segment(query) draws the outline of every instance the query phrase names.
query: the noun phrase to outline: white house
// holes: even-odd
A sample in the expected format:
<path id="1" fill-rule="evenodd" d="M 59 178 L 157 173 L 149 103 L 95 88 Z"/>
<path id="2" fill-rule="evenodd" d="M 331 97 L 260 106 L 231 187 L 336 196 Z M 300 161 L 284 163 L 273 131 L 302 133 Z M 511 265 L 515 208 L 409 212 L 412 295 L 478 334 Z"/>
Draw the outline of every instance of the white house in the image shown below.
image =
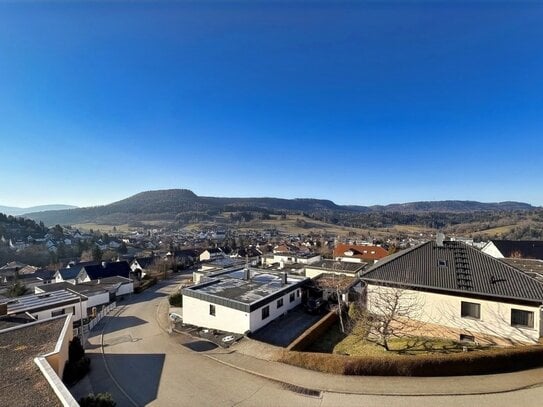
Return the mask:
<path id="1" fill-rule="evenodd" d="M 483 252 L 495 258 L 514 258 L 537 259 L 543 260 L 543 241 L 526 241 L 504 240 L 490 240 L 482 249 Z"/>
<path id="2" fill-rule="evenodd" d="M 200 254 L 199 259 L 201 261 L 212 261 L 225 257 L 225 255 L 223 251 L 218 248 L 212 248 L 205 250 Z"/>
<path id="3" fill-rule="evenodd" d="M 543 335 L 543 284 L 514 267 L 461 242 L 441 240 L 428 242 L 414 248 L 397 253 L 379 262 L 361 276 L 367 285 L 366 294 L 367 307 L 372 312 L 377 312 L 380 302 L 386 301 L 387 295 L 397 297 L 404 308 L 411 306 L 413 311 L 407 318 L 421 323 L 418 334 L 428 336 L 436 336 L 495 344 L 536 343 Z"/>
<path id="4" fill-rule="evenodd" d="M 254 332 L 300 304 L 302 296 L 301 288 L 307 279 L 304 277 L 292 276 L 285 273 L 278 274 L 266 273 L 261 270 L 241 268 L 216 275 L 199 284 L 183 289 L 183 321 L 187 324 L 230 332 L 244 334 L 250 332 Z"/>
<path id="5" fill-rule="evenodd" d="M 13 315 L 26 313 L 32 315 L 32 317 L 38 320 L 45 319 L 60 315 L 73 314 L 73 321 L 78 321 L 87 318 L 87 297 L 65 290 L 51 291 L 53 292 L 27 295 L 11 299 L 0 300 L 0 315 Z"/>
<path id="6" fill-rule="evenodd" d="M 310 264 L 305 267 L 305 273 L 306 277 L 313 278 L 324 273 L 354 277 L 359 277 L 362 272 L 367 265 L 367 263 L 360 263 L 336 261 L 326 259 Z"/>
<path id="7" fill-rule="evenodd" d="M 312 253 L 281 253 L 277 253 L 269 254 L 262 257 L 263 265 L 270 265 L 276 263 L 284 265 L 295 264 L 312 264 L 318 262 L 322 258 L 320 254 Z"/>

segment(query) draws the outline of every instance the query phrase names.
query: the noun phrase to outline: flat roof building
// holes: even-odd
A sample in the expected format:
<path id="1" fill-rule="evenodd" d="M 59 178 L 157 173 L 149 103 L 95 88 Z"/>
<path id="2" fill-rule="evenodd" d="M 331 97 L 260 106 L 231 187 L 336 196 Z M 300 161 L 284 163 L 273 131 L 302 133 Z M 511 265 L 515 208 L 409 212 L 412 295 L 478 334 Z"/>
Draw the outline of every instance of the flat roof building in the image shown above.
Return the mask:
<path id="1" fill-rule="evenodd" d="M 204 282 L 183 289 L 183 321 L 188 324 L 230 332 L 242 334 L 255 331 L 301 303 L 301 288 L 308 279 L 304 277 L 288 275 L 284 273 L 271 273 L 256 269 L 240 268 L 219 273 L 214 273 L 206 278 Z"/>

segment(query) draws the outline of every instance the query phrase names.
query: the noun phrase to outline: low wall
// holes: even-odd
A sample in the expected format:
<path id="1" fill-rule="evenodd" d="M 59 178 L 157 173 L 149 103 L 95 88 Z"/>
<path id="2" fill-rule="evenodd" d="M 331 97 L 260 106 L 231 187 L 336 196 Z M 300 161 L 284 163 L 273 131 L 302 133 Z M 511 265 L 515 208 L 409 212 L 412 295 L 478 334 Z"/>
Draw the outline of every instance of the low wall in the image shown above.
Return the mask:
<path id="1" fill-rule="evenodd" d="M 331 311 L 309 328 L 302 333 L 299 337 L 289 344 L 289 346 L 285 349 L 295 351 L 301 351 L 307 348 L 323 335 L 338 319 L 338 315 L 335 311 Z"/>

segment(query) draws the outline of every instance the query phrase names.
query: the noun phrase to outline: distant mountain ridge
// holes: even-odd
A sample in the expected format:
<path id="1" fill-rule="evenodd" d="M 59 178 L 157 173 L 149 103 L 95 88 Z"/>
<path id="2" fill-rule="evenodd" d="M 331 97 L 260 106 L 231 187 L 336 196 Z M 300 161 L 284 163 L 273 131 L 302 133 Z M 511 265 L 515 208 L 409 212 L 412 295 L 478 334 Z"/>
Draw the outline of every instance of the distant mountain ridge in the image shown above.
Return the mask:
<path id="1" fill-rule="evenodd" d="M 59 204 L 51 204 L 49 205 L 41 205 L 24 208 L 20 207 L 16 207 L 6 206 L 0 205 L 0 213 L 3 213 L 7 215 L 20 216 L 27 213 L 31 213 L 47 211 L 61 210 L 70 209 L 74 209 L 78 206 Z"/>
<path id="2" fill-rule="evenodd" d="M 187 189 L 168 189 L 142 192 L 122 200 L 107 205 L 83 208 L 43 211 L 23 214 L 37 221 L 43 221 L 46 225 L 63 224 L 94 223 L 115 224 L 140 220 L 176 220 L 180 215 L 188 213 L 203 213 L 249 211 L 271 211 L 302 212 L 313 213 L 317 212 L 358 213 L 386 213 L 393 212 L 412 213 L 416 214 L 434 212 L 465 213 L 481 211 L 529 211 L 537 208 L 527 203 L 517 202 L 484 203 L 473 201 L 427 201 L 398 204 L 367 206 L 350 206 L 338 205 L 332 201 L 320 199 L 288 199 L 264 197 L 254 198 L 207 197 L 199 196 Z"/>

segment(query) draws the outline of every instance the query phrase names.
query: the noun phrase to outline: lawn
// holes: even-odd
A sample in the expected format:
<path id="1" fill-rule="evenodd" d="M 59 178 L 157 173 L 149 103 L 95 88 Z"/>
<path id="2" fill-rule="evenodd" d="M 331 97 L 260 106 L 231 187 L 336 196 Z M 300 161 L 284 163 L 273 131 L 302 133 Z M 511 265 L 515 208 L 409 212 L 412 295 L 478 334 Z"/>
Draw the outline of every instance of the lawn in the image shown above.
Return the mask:
<path id="1" fill-rule="evenodd" d="M 398 354 L 407 355 L 435 353 L 451 353 L 462 352 L 465 345 L 470 349 L 476 349 L 476 345 L 472 344 L 461 343 L 447 339 L 416 337 L 405 339 L 394 338 L 389 341 L 391 351 L 387 351 L 379 345 L 368 341 L 355 335 L 342 333 L 338 322 L 333 326 L 317 341 L 310 346 L 306 351 L 311 352 L 342 354 L 354 356 L 397 356 Z"/>

